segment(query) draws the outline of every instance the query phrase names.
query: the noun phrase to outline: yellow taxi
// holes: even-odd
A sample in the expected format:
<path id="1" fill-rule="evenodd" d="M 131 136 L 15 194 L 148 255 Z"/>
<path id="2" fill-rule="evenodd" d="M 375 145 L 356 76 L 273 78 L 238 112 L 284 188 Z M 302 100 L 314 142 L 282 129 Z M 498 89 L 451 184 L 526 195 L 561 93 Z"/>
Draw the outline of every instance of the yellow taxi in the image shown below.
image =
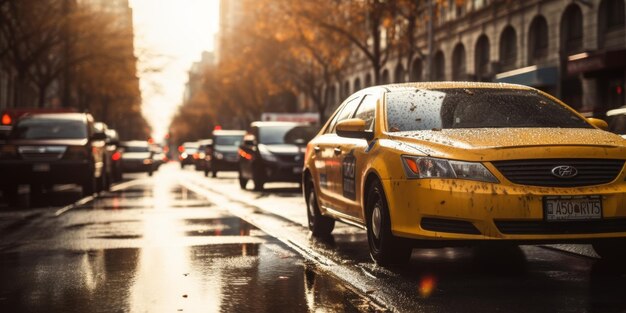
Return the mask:
<path id="1" fill-rule="evenodd" d="M 303 189 L 307 205 L 308 225 L 313 235 L 321 237 L 330 235 L 337 220 L 366 229 L 371 256 L 380 266 L 408 262 L 413 247 L 438 247 L 491 242 L 513 244 L 574 243 L 590 243 L 602 258 L 626 261 L 626 140 L 604 130 L 607 126 L 604 121 L 584 117 L 554 97 L 533 88 L 510 84 L 443 82 L 439 83 L 412 83 L 371 87 L 353 94 L 343 102 L 307 148 L 303 173 Z"/>

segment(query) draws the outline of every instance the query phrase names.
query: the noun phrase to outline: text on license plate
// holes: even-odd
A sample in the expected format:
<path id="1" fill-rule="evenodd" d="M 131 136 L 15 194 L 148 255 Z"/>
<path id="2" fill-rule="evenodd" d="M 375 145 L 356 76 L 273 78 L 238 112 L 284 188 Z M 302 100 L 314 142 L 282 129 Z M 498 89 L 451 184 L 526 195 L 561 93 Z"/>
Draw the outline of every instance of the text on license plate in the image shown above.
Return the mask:
<path id="1" fill-rule="evenodd" d="M 543 202 L 545 219 L 548 221 L 569 221 L 592 220 L 598 220 L 602 218 L 602 201 L 600 196 L 583 196 L 581 197 L 545 197 Z"/>

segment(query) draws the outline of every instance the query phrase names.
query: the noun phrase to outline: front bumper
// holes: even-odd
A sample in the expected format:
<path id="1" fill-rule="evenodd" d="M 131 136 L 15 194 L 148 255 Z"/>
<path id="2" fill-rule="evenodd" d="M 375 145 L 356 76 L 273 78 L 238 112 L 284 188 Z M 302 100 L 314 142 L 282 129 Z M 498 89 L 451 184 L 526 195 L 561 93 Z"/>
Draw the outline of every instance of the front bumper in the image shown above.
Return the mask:
<path id="1" fill-rule="evenodd" d="M 80 184 L 95 177 L 95 172 L 94 165 L 86 160 L 58 160 L 46 162 L 44 161 L 38 162 L 18 160 L 4 160 L 0 162 L 0 171 L 8 181 L 2 183 L 23 184 L 30 184 L 34 183 L 41 184 L 64 184 L 73 183 Z"/>
<path id="2" fill-rule="evenodd" d="M 398 236 L 416 239 L 455 240 L 506 240 L 535 243 L 542 242 L 582 242 L 602 238 L 626 237 L 626 183 L 614 183 L 590 187 L 564 188 L 540 187 L 498 184 L 462 180 L 440 179 L 418 179 L 414 180 L 384 180 L 383 185 L 388 201 L 393 233 Z M 602 219 L 590 221 L 547 221 L 544 216 L 544 200 L 545 196 L 600 196 L 602 203 Z"/>

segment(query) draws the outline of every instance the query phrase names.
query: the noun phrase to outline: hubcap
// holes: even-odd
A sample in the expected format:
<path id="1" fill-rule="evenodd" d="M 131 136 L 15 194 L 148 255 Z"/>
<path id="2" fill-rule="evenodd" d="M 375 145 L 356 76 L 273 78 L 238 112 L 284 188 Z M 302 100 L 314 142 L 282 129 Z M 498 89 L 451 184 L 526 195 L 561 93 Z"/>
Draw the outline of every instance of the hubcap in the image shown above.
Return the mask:
<path id="1" fill-rule="evenodd" d="M 372 216 L 371 221 L 372 219 L 372 231 L 376 239 L 380 239 L 381 223 L 381 214 L 380 207 L 377 203 L 376 205 L 373 209 Z"/>

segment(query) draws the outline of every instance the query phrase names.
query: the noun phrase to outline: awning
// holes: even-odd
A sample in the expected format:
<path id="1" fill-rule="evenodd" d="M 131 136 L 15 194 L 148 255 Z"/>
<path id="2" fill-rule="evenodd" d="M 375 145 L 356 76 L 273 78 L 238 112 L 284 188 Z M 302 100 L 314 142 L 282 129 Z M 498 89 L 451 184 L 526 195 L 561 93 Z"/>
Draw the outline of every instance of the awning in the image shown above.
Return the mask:
<path id="1" fill-rule="evenodd" d="M 524 85 L 534 87 L 538 87 L 556 85 L 558 80 L 558 68 L 555 66 L 548 66 L 540 67 L 535 65 L 497 74 L 495 78 L 496 82 L 510 83 Z"/>
<path id="2" fill-rule="evenodd" d="M 568 57 L 567 70 L 568 75 L 586 74 L 588 75 L 607 70 L 617 69 L 626 67 L 626 49 L 621 50 L 597 52 L 587 52 L 574 55 Z"/>

